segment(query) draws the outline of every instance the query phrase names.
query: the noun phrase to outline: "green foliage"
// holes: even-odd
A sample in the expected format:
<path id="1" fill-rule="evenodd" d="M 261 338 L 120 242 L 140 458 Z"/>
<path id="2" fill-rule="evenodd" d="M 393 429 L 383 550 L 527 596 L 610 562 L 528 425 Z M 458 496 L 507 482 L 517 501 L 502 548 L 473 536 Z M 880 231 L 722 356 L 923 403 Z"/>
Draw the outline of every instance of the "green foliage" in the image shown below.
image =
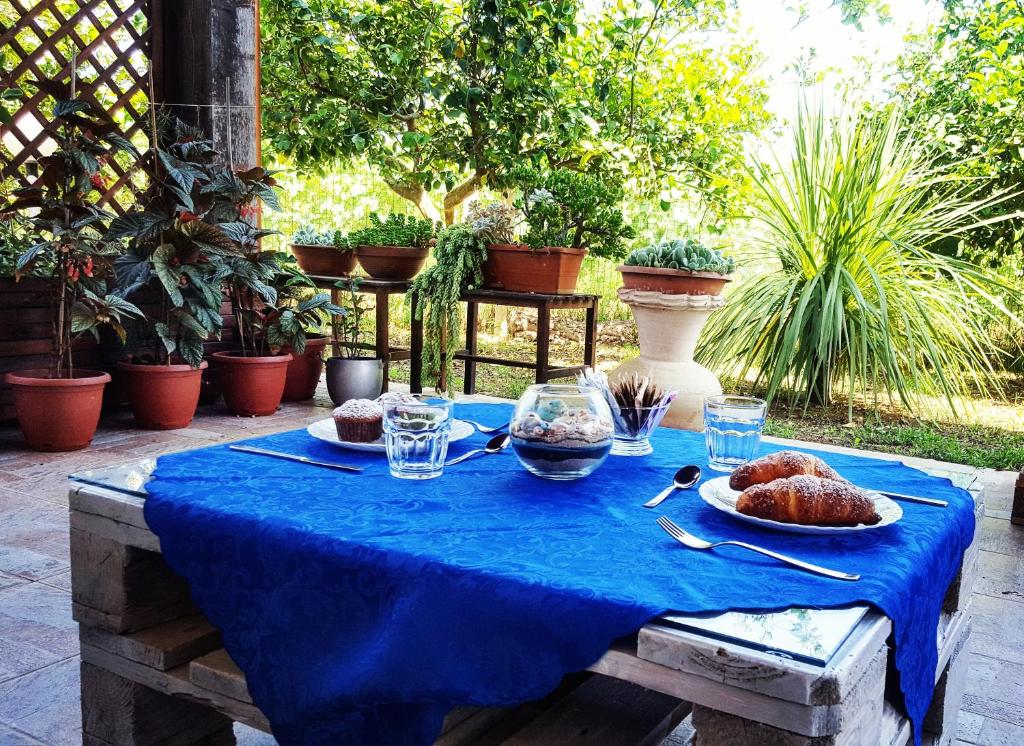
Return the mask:
<path id="1" fill-rule="evenodd" d="M 305 350 L 309 333 L 324 334 L 326 323 L 334 316 L 345 316 L 346 310 L 333 303 L 330 294 L 316 291 L 316 287 L 312 280 L 302 272 L 291 255 L 281 253 L 276 257 L 281 269 L 276 285 L 278 291 L 276 305 L 262 304 L 258 310 L 268 347 L 275 353 L 286 347 L 296 356 L 302 355 Z"/>
<path id="2" fill-rule="evenodd" d="M 222 282 L 229 272 L 224 260 L 235 251 L 235 244 L 222 228 L 217 214 L 222 212 L 212 186 L 220 173 L 212 143 L 202 132 L 178 119 L 163 119 L 153 147 L 145 155 L 153 167 L 150 188 L 132 210 L 113 220 L 107 233 L 107 240 L 128 240 L 128 250 L 114 262 L 119 296 L 132 297 L 146 289 L 156 289 L 161 295 L 160 310 L 153 318 L 134 323 L 127 347 L 138 360 L 169 365 L 178 359 L 196 368 L 203 362 L 204 343 L 211 335 L 219 337 L 223 323 L 221 314 Z"/>
<path id="3" fill-rule="evenodd" d="M 335 283 L 335 287 L 346 291 L 346 300 L 343 308 L 344 314 L 340 320 L 340 327 L 342 342 L 341 351 L 343 356 L 351 358 L 360 356 L 362 350 L 360 346 L 363 342 L 363 320 L 368 311 L 364 296 L 358 292 L 362 281 L 362 277 L 354 276 L 346 280 L 341 280 Z"/>
<path id="4" fill-rule="evenodd" d="M 676 269 L 694 272 L 706 272 L 727 275 L 735 271 L 735 263 L 732 258 L 724 256 L 722 252 L 708 247 L 691 238 L 689 239 L 664 241 L 632 251 L 625 260 L 625 265 Z"/>
<path id="5" fill-rule="evenodd" d="M 96 199 L 104 186 L 99 172 L 103 162 L 119 150 L 134 151 L 113 121 L 87 101 L 58 99 L 54 106 L 53 119 L 46 132 L 57 146 L 52 153 L 39 159 L 40 173 L 30 186 L 14 190 L 12 199 L 0 208 L 0 219 L 15 216 L 23 223 L 29 244 L 15 261 L 16 278 L 43 268 L 47 270 L 51 294 L 51 308 L 55 310 L 53 322 L 55 333 L 51 350 L 51 376 L 68 378 L 73 372 L 72 343 L 75 337 L 87 331 L 98 336 L 99 326 L 110 325 L 123 340 L 125 335 L 124 320 L 143 315 L 133 304 L 108 293 L 105 278 L 120 247 L 105 240 L 106 227 L 111 215 L 97 206 Z M 38 81 L 35 86 L 52 95 L 63 94 L 66 87 L 53 81 Z"/>
<path id="6" fill-rule="evenodd" d="M 369 218 L 370 226 L 350 232 L 345 242 L 351 246 L 382 246 L 419 248 L 427 245 L 434 236 L 435 226 L 432 220 L 425 218 L 418 218 L 402 214 L 390 214 L 383 221 L 377 213 L 370 213 Z"/>
<path id="7" fill-rule="evenodd" d="M 460 296 L 465 290 L 479 286 L 483 280 L 481 268 L 486 258 L 486 246 L 473 233 L 472 229 L 463 225 L 455 225 L 441 231 L 433 251 L 435 263 L 415 278 L 410 294 L 419 297 L 414 313 L 424 321 L 424 340 L 423 363 L 425 376 L 435 378 L 437 391 L 449 391 L 452 385 L 451 369 L 462 323 Z"/>
<path id="8" fill-rule="evenodd" d="M 716 205 L 727 201 L 742 158 L 744 136 L 761 131 L 768 121 L 763 88 L 752 72 L 757 60 L 750 46 L 704 42 L 702 34 L 729 24 L 725 0 L 672 0 L 649 3 L 606 3 L 591 7 L 575 0 L 537 3 L 530 0 L 401 0 L 385 3 L 362 0 L 268 0 L 262 3 L 263 126 L 270 151 L 293 158 L 298 166 L 317 170 L 332 162 L 368 162 L 380 171 L 391 188 L 429 217 L 454 223 L 458 206 L 523 160 L 589 170 L 597 165 L 637 184 L 644 195 L 659 196 L 667 204 L 696 189 L 710 195 Z"/>
<path id="9" fill-rule="evenodd" d="M 312 226 L 305 225 L 294 232 L 291 238 L 291 243 L 298 245 L 317 246 L 335 246 L 337 235 L 337 231 L 333 230 L 320 230 Z"/>
<path id="10" fill-rule="evenodd" d="M 828 402 L 834 385 L 844 380 L 850 395 L 885 392 L 913 409 L 916 393 L 943 395 L 954 410 L 954 398 L 975 388 L 999 390 L 992 362 L 997 351 L 987 331 L 989 323 L 1009 316 L 999 296 L 1006 288 L 993 276 L 972 264 L 935 253 L 933 247 L 947 237 L 957 237 L 979 225 L 976 214 L 997 208 L 1006 195 L 989 191 L 985 185 L 954 178 L 906 134 L 899 110 L 883 118 L 864 114 L 835 121 L 802 105 L 797 115 L 791 159 L 783 163 L 756 162 L 752 172 L 755 264 L 766 269 L 743 282 L 710 321 L 699 352 L 702 359 L 720 366 L 737 366 L 741 380 L 752 369 L 772 399 L 788 383 L 802 400 Z"/>
<path id="11" fill-rule="evenodd" d="M 900 59 L 895 94 L 907 103 L 907 115 L 920 137 L 935 149 L 939 162 L 955 167 L 955 172 L 970 177 L 988 177 L 992 189 L 1011 189 L 1018 194 L 999 209 L 1019 213 L 1016 219 L 980 226 L 967 234 L 960 243 L 950 240 L 940 250 L 997 265 L 1012 255 L 1024 253 L 1024 71 L 1024 10 L 1018 0 L 978 0 L 974 2 L 948 2 L 941 21 L 911 40 L 911 50 Z"/>
<path id="12" fill-rule="evenodd" d="M 621 186 L 610 179 L 562 168 L 550 170 L 521 165 L 513 169 L 504 184 L 518 188 L 522 194 L 515 204 L 524 213 L 527 229 L 522 241 L 535 249 L 559 246 L 588 248 L 594 255 L 607 258 L 617 258 L 624 253 L 623 240 L 635 237 L 634 229 L 625 223 L 621 206 L 624 196 Z"/>
<path id="13" fill-rule="evenodd" d="M 520 210 L 513 206 L 502 202 L 492 202 L 488 203 L 474 202 L 467 211 L 465 223 L 471 228 L 475 236 L 486 244 L 504 243 L 509 244 L 514 242 L 516 229 L 524 219 Z"/>

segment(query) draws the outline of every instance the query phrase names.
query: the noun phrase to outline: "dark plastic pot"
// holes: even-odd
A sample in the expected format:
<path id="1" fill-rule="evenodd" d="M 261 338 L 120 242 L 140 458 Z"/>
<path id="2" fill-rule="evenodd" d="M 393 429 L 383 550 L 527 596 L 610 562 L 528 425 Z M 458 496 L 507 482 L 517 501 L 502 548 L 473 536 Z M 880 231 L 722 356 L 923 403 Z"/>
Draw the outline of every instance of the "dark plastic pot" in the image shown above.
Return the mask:
<path id="1" fill-rule="evenodd" d="M 709 272 L 694 272 L 669 268 L 620 265 L 616 268 L 622 275 L 624 287 L 628 289 L 658 292 L 666 294 L 707 295 L 720 295 L 723 291 L 725 284 L 732 280 L 728 276 Z"/>
<path id="2" fill-rule="evenodd" d="M 204 360 L 198 369 L 185 365 L 134 364 L 122 361 L 117 366 L 121 373 L 122 384 L 137 424 L 146 429 L 163 430 L 180 429 L 188 426 L 193 419 L 199 399 L 203 370 L 209 366 Z"/>
<path id="3" fill-rule="evenodd" d="M 336 247 L 315 245 L 292 244 L 291 249 L 301 269 L 308 274 L 334 277 L 339 276 L 347 276 L 356 268 L 356 257 L 352 249 L 340 249 Z"/>
<path id="4" fill-rule="evenodd" d="M 285 385 L 282 401 L 288 402 L 309 400 L 314 396 L 324 366 L 323 357 L 323 352 L 330 338 L 322 335 L 308 336 L 303 354 L 296 356 L 290 348 L 285 348 L 283 352 L 293 353 L 293 358 L 288 365 Z"/>
<path id="5" fill-rule="evenodd" d="M 89 370 L 78 370 L 72 378 L 52 378 L 48 370 L 26 370 L 6 374 L 5 380 L 13 389 L 15 409 L 26 444 L 34 450 L 50 452 L 63 452 L 83 449 L 90 444 L 97 428 L 101 412 L 104 386 L 112 380 L 110 374 Z"/>
<path id="6" fill-rule="evenodd" d="M 335 405 L 339 405 L 351 399 L 374 399 L 381 395 L 383 384 L 383 361 L 378 358 L 362 357 L 347 358 L 341 357 L 332 357 L 327 360 L 326 382 L 330 398 Z"/>
<path id="7" fill-rule="evenodd" d="M 265 416 L 273 414 L 280 405 L 284 389 L 288 365 L 292 358 L 290 354 L 255 357 L 245 356 L 238 352 L 215 352 L 213 358 L 218 369 L 219 377 L 226 405 L 233 414 L 245 416 Z"/>
<path id="8" fill-rule="evenodd" d="M 423 266 L 430 251 L 429 247 L 414 248 L 410 247 L 375 246 L 358 246 L 355 251 L 360 265 L 366 273 L 375 279 L 397 281 L 408 281 L 415 277 Z"/>
<path id="9" fill-rule="evenodd" d="M 582 263 L 587 252 L 584 248 L 548 247 L 534 250 L 525 245 L 492 244 L 487 246 L 487 258 L 483 264 L 484 287 L 517 292 L 528 292 L 548 294 L 571 294 L 575 292 Z"/>

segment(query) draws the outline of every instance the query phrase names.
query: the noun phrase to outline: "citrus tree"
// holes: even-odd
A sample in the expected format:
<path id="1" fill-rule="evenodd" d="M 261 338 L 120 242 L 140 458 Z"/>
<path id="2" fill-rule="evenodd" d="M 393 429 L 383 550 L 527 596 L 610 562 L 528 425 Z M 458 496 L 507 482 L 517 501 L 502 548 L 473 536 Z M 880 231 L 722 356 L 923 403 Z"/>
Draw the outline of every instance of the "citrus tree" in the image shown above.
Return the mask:
<path id="1" fill-rule="evenodd" d="M 760 131 L 766 121 L 759 82 L 749 71 L 750 48 L 729 46 L 723 54 L 706 48 L 697 33 L 727 22 L 726 0 L 655 0 L 651 2 L 592 5 L 573 0 L 402 0 L 384 3 L 361 0 L 267 0 L 262 4 L 264 129 L 270 149 L 307 168 L 367 159 L 395 192 L 416 205 L 424 215 L 452 222 L 461 203 L 520 162 L 593 171 L 617 170 L 647 193 L 672 197 L 676 186 L 711 187 L 711 174 L 742 155 L 741 134 Z"/>
<path id="2" fill-rule="evenodd" d="M 907 116 L 922 139 L 932 145 L 942 163 L 953 165 L 959 174 L 989 178 L 992 189 L 1009 189 L 1018 193 L 1003 209 L 1019 213 L 1015 219 L 975 228 L 960 244 L 949 242 L 945 250 L 965 253 L 968 257 L 998 264 L 1024 249 L 1024 5 L 1018 0 L 957 0 L 947 3 L 942 20 L 912 41 L 911 49 L 900 61 L 896 91 L 900 99 L 908 101 Z"/>

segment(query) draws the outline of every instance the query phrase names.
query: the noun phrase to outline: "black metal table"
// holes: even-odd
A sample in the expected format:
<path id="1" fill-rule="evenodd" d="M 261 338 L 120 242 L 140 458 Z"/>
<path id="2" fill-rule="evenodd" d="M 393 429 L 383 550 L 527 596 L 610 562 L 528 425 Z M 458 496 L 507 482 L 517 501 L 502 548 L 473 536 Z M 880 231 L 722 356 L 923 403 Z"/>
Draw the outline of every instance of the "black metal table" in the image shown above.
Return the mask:
<path id="1" fill-rule="evenodd" d="M 599 295 L 587 294 L 542 294 L 480 289 L 465 292 L 460 299 L 467 303 L 466 332 L 466 349 L 455 354 L 455 359 L 465 361 L 464 390 L 465 394 L 474 394 L 476 387 L 476 367 L 478 363 L 533 369 L 536 383 L 544 383 L 554 378 L 569 376 L 596 365 L 596 338 Z M 482 304 L 533 308 L 537 309 L 537 327 L 536 354 L 534 362 L 514 360 L 485 356 L 478 353 L 477 335 L 478 307 Z M 549 360 L 550 348 L 551 316 L 553 310 L 586 309 L 584 353 L 584 363 L 580 365 L 551 367 Z"/>
<path id="2" fill-rule="evenodd" d="M 375 355 L 383 361 L 383 391 L 389 391 L 389 363 L 410 360 L 410 391 L 417 394 L 422 391 L 423 322 L 416 319 L 415 311 L 416 299 L 414 294 L 410 299 L 410 326 L 411 338 L 409 347 L 393 347 L 390 342 L 390 317 L 388 300 L 390 295 L 407 293 L 413 284 L 408 281 L 393 281 L 362 278 L 356 292 L 375 296 L 375 339 L 373 344 L 362 343 L 354 347 L 360 349 L 373 350 Z M 320 288 L 330 290 L 333 303 L 340 305 L 340 294 L 346 291 L 335 284 L 349 282 L 351 278 L 310 275 L 310 279 Z M 343 343 L 339 338 L 339 326 L 337 321 L 332 321 L 332 339 L 333 355 L 339 355 Z"/>

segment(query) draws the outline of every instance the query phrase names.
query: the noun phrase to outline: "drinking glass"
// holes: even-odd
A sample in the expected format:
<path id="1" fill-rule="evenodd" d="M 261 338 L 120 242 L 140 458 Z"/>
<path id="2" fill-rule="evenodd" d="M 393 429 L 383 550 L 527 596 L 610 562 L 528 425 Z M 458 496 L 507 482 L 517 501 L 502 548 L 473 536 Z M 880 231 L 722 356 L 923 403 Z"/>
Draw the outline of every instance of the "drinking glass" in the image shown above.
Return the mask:
<path id="1" fill-rule="evenodd" d="M 706 397 L 704 405 L 704 419 L 709 468 L 716 471 L 731 472 L 737 467 L 754 459 L 758 452 L 766 415 L 766 401 L 757 398 L 731 395 Z"/>
<path id="2" fill-rule="evenodd" d="M 651 435 L 657 428 L 667 413 L 672 403 L 670 399 L 654 407 L 634 407 L 627 411 L 617 406 L 611 407 L 615 427 L 614 438 L 611 454 L 626 456 L 642 456 L 654 452 L 649 439 Z"/>
<path id="3" fill-rule="evenodd" d="M 397 478 L 410 479 L 430 479 L 441 475 L 448 448 L 453 401 L 445 398 L 422 395 L 410 395 L 398 400 L 385 401 L 383 418 L 384 438 L 391 475 Z"/>

